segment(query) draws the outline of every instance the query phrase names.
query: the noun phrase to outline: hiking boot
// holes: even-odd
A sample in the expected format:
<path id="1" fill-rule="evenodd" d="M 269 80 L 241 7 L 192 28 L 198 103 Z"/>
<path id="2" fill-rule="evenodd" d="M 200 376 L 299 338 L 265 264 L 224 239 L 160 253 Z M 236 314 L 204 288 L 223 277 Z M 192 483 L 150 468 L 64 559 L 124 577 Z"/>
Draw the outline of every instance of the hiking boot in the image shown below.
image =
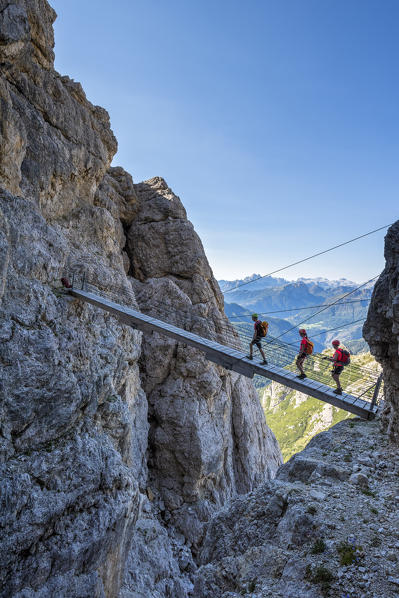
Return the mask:
<path id="1" fill-rule="evenodd" d="M 306 378 L 307 376 L 305 374 L 301 374 L 296 377 L 300 379 L 301 379 L 301 380 Z"/>
<path id="2" fill-rule="evenodd" d="M 333 394 L 342 395 L 342 389 L 338 388 L 333 391 L 335 393 Z"/>
<path id="3" fill-rule="evenodd" d="M 246 356 L 247 359 L 252 360 L 253 360 L 253 356 L 247 355 L 249 356 Z"/>
<path id="4" fill-rule="evenodd" d="M 259 363 L 262 365 L 266 365 L 268 363 L 267 360 L 264 360 Z"/>

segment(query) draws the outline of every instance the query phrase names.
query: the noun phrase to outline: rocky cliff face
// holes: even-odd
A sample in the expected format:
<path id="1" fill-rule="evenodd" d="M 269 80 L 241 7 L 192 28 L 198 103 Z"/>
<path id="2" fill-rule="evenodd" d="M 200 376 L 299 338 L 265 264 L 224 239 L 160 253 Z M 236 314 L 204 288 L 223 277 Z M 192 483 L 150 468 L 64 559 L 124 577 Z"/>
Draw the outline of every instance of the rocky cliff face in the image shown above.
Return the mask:
<path id="1" fill-rule="evenodd" d="M 274 438 L 266 427 L 257 395 L 252 383 L 241 376 L 228 372 L 206 360 L 200 352 L 154 334 L 144 336 L 142 353 L 143 383 L 150 408 L 150 446 L 151 474 L 162 496 L 167 516 L 171 514 L 178 528 L 187 534 L 187 522 L 191 521 L 190 538 L 195 545 L 201 534 L 201 521 L 206 521 L 211 513 L 236 491 L 244 493 L 259 484 L 265 477 L 270 478 L 279 464 L 279 452 Z M 135 293 L 140 308 L 197 334 L 223 342 L 229 322 L 223 315 L 223 298 L 206 260 L 201 242 L 187 218 L 180 201 L 160 178 L 136 186 L 140 213 L 129 229 L 127 249 L 131 262 Z"/>
<path id="2" fill-rule="evenodd" d="M 241 596 L 284 598 L 396 598 L 399 588 L 399 496 L 397 482 L 399 470 L 398 448 L 387 442 L 387 436 L 381 432 L 379 422 L 353 420 L 342 422 L 315 437 L 303 452 L 296 455 L 279 469 L 276 479 L 266 483 L 245 497 L 239 497 L 215 515 L 209 523 L 199 557 L 201 565 L 197 572 L 193 595 L 197 598 L 237 598 Z"/>
<path id="3" fill-rule="evenodd" d="M 367 318 L 363 331 L 365 337 L 370 346 L 371 352 L 382 365 L 385 388 L 385 396 L 386 402 L 384 412 L 384 422 L 390 436 L 395 442 L 399 443 L 399 221 L 390 227 L 385 239 L 385 252 L 386 266 L 375 286 Z"/>
<path id="4" fill-rule="evenodd" d="M 266 425 L 254 390 L 248 380 L 206 362 L 200 353 L 154 335 L 143 336 L 96 309 L 65 297 L 59 289 L 59 277 L 72 270 L 84 272 L 99 292 L 115 291 L 132 305 L 171 320 L 195 332 L 221 340 L 226 325 L 221 294 L 204 255 L 203 248 L 179 200 L 160 178 L 136 185 L 123 169 L 109 166 L 117 147 L 106 111 L 89 103 L 80 85 L 53 71 L 53 23 L 56 14 L 45 0 L 0 0 L 0 451 L 0 523 L 2 539 L 0 551 L 0 597 L 116 597 L 121 589 L 122 598 L 186 596 L 195 567 L 195 559 L 207 519 L 229 498 L 252 489 L 273 475 L 282 458 L 275 440 Z"/>

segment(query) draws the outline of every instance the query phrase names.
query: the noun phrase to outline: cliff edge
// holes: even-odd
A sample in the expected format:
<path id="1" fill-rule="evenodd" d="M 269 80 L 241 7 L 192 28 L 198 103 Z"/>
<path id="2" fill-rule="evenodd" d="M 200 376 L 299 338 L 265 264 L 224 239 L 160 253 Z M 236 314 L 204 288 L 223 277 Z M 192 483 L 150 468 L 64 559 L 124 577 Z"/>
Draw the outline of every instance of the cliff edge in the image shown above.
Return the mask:
<path id="1" fill-rule="evenodd" d="M 385 240 L 385 254 L 386 265 L 374 288 L 366 322 L 363 329 L 363 334 L 369 345 L 372 353 L 376 359 L 383 367 L 383 375 L 385 390 L 385 406 L 383 414 L 383 422 L 389 435 L 394 442 L 399 443 L 399 220 L 389 228 Z"/>
<path id="2" fill-rule="evenodd" d="M 117 148 L 106 110 L 89 103 L 80 84 L 54 71 L 53 24 L 56 15 L 46 0 L 0 0 L 0 428 L 0 523 L 2 538 L 0 550 L 0 597 L 92 597 L 187 596 L 192 586 L 198 552 L 209 518 L 232 497 L 251 490 L 273 476 L 282 459 L 279 448 L 266 423 L 254 389 L 248 380 L 207 362 L 201 354 L 178 343 L 131 330 L 106 313 L 62 295 L 59 279 L 68 272 L 84 273 L 99 292 L 115 292 L 136 307 L 162 317 L 177 317 L 189 329 L 218 339 L 227 323 L 222 297 L 197 236 L 179 199 L 160 177 L 135 185 L 130 174 L 110 165 Z"/>

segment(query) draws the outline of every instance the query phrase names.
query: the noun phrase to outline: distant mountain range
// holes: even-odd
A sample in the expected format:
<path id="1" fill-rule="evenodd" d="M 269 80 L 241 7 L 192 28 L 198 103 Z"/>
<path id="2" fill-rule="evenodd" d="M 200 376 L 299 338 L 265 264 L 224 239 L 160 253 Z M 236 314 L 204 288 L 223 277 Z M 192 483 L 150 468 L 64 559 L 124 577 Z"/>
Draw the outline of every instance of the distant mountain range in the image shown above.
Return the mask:
<path id="1" fill-rule="evenodd" d="M 353 354 L 368 349 L 362 337 L 362 327 L 367 311 L 373 288 L 372 282 L 357 291 L 358 283 L 344 279 L 330 281 L 323 277 L 311 279 L 303 278 L 293 281 L 289 281 L 282 278 L 269 277 L 256 280 L 260 276 L 255 274 L 246 278 L 232 281 L 220 280 L 219 284 L 224 294 L 226 315 L 236 324 L 251 324 L 250 314 L 255 312 L 268 321 L 270 334 L 276 337 L 284 333 L 284 341 L 291 342 L 298 340 L 298 331 L 286 332 L 292 326 L 305 327 L 315 343 L 317 352 L 330 345 L 332 339 L 338 336 L 344 342 L 349 344 Z M 349 296 L 331 307 L 325 307 L 351 292 Z M 312 314 L 318 311 L 322 312 L 309 319 Z"/>
<path id="2" fill-rule="evenodd" d="M 269 336 L 280 337 L 283 342 L 293 343 L 296 350 L 299 346 L 298 328 L 305 327 L 315 346 L 315 352 L 320 353 L 331 346 L 331 341 L 337 337 L 352 352 L 352 364 L 375 370 L 379 367 L 369 353 L 367 344 L 362 337 L 362 330 L 374 284 L 368 284 L 356 291 L 359 284 L 345 279 L 331 281 L 325 278 L 308 279 L 304 277 L 294 281 L 271 277 L 255 280 L 259 276 L 255 274 L 242 280 L 218 281 L 225 297 L 225 312 L 238 331 L 241 337 L 247 344 L 253 329 L 251 314 L 256 311 L 260 318 L 269 321 Z M 303 448 L 315 434 L 346 418 L 353 417 L 349 413 L 273 382 L 266 382 L 264 378 L 255 376 L 254 380 L 268 424 L 276 435 L 285 461 L 293 454 Z M 354 369 L 351 375 L 352 387 L 366 384 L 361 369 Z M 270 357 L 274 344 L 263 343 L 266 355 Z M 326 307 L 351 291 L 355 291 L 334 306 Z M 255 348 L 255 359 L 260 357 Z M 314 367 L 310 361 L 306 367 Z"/>
<path id="3" fill-rule="evenodd" d="M 277 278 L 271 277 L 261 278 L 261 275 L 257 274 L 252 274 L 252 275 L 242 279 L 237 279 L 232 281 L 224 280 L 219 280 L 218 282 L 221 289 L 223 293 L 227 291 L 240 285 L 243 285 L 247 283 L 251 283 L 251 289 L 261 289 L 273 287 L 283 286 L 289 283 L 289 281 L 283 278 Z"/>
<path id="4" fill-rule="evenodd" d="M 338 280 L 330 280 L 324 277 L 308 278 L 299 278 L 294 281 L 281 278 L 276 278 L 271 276 L 263 278 L 260 274 L 252 274 L 252 275 L 244 278 L 231 281 L 225 280 L 219 280 L 218 283 L 223 293 L 238 286 L 245 284 L 252 289 L 260 289 L 283 286 L 296 282 L 303 282 L 306 284 L 314 284 L 328 288 L 345 286 L 352 287 L 358 286 L 358 283 L 342 278 Z"/>

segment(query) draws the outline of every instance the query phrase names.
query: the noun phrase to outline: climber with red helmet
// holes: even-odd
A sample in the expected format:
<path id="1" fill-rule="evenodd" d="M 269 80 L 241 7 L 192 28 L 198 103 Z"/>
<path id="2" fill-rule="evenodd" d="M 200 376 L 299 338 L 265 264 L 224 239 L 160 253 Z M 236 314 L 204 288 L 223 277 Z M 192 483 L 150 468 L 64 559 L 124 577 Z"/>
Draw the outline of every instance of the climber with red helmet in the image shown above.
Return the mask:
<path id="1" fill-rule="evenodd" d="M 328 357 L 324 357 L 325 360 L 330 360 L 333 364 L 332 372 L 332 377 L 337 384 L 337 388 L 333 392 L 338 395 L 342 395 L 342 387 L 340 381 L 340 376 L 345 366 L 348 362 L 344 360 L 344 351 L 338 347 L 340 346 L 340 340 L 333 340 L 332 344 L 335 350 L 332 358 Z M 349 354 L 346 350 L 345 353 Z"/>
<path id="2" fill-rule="evenodd" d="M 305 329 L 299 329 L 299 334 L 301 337 L 299 352 L 296 361 L 296 365 L 300 372 L 300 376 L 296 376 L 300 379 L 303 379 L 307 377 L 303 369 L 303 365 L 308 353 L 307 347 L 308 343 L 308 338 L 307 333 Z"/>

